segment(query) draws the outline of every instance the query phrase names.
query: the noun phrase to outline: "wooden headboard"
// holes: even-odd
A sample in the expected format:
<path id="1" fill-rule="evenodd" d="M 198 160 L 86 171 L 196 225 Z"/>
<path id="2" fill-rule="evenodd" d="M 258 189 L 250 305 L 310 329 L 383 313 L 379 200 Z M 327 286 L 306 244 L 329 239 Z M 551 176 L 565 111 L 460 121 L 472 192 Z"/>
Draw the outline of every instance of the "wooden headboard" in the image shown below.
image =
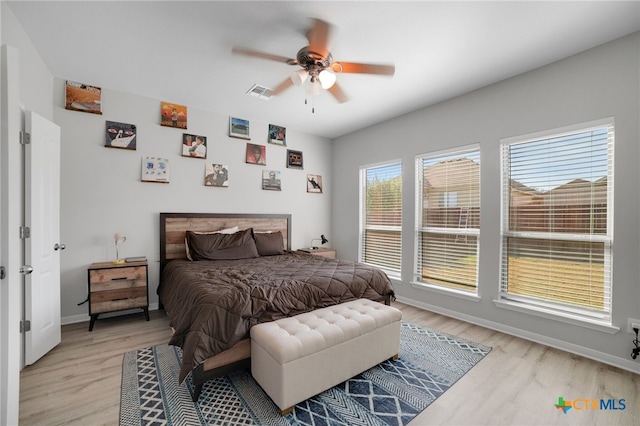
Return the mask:
<path id="1" fill-rule="evenodd" d="M 186 258 L 185 239 L 187 230 L 204 232 L 215 231 L 236 226 L 241 230 L 252 228 L 257 232 L 270 231 L 281 231 L 285 250 L 291 250 L 291 214 L 232 214 L 210 213 L 160 213 L 160 261 L 161 271 L 168 260 Z"/>

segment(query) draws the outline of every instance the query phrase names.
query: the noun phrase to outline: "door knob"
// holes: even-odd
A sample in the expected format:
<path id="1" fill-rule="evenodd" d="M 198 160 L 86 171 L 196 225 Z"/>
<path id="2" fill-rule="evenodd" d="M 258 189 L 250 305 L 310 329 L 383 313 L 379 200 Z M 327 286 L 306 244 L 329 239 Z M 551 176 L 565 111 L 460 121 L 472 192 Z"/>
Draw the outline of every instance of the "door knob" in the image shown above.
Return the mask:
<path id="1" fill-rule="evenodd" d="M 55 251 L 62 250 L 66 249 L 66 245 L 64 244 L 60 244 L 56 243 L 54 246 L 54 249 Z"/>
<path id="2" fill-rule="evenodd" d="M 19 272 L 20 274 L 24 275 L 28 275 L 32 273 L 34 269 L 31 265 L 24 265 L 20 267 Z"/>

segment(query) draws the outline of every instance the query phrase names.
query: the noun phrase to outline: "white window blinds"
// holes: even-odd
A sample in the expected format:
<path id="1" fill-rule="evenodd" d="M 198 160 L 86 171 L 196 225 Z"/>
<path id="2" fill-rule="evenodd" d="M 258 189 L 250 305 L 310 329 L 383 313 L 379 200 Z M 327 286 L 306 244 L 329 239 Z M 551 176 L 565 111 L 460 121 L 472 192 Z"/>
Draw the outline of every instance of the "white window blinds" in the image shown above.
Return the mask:
<path id="1" fill-rule="evenodd" d="M 416 244 L 415 281 L 445 286 L 475 292 L 477 287 L 478 245 L 480 230 L 480 154 L 478 144 L 450 151 L 421 155 L 416 158 L 416 217 L 417 239 Z"/>
<path id="2" fill-rule="evenodd" d="M 360 206 L 361 211 L 360 232 L 359 261 L 380 267 L 391 276 L 399 277 L 401 268 L 402 195 L 402 165 L 399 161 L 360 169 Z"/>
<path id="3" fill-rule="evenodd" d="M 502 145 L 502 224 L 502 245 L 501 298 L 546 308 L 560 314 L 596 319 L 610 323 L 611 307 L 611 267 L 613 224 L 613 164 L 614 130 L 612 121 L 534 139 L 508 141 Z"/>

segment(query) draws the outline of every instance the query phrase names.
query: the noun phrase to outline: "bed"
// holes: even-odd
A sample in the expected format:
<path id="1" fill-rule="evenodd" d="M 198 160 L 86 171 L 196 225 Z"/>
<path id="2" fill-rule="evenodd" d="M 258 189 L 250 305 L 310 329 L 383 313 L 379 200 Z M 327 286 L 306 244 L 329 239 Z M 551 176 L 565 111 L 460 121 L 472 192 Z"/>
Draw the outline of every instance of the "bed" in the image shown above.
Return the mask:
<path id="1" fill-rule="evenodd" d="M 395 294 L 387 276 L 380 270 L 363 264 L 291 251 L 291 216 L 286 214 L 246 214 L 160 213 L 160 283 L 158 289 L 160 305 L 166 312 L 174 333 L 169 343 L 183 348 L 183 361 L 180 373 L 181 382 L 191 373 L 194 389 L 193 399 L 197 401 L 203 384 L 208 380 L 250 366 L 250 348 L 249 329 L 254 325 L 365 297 L 388 304 Z"/>

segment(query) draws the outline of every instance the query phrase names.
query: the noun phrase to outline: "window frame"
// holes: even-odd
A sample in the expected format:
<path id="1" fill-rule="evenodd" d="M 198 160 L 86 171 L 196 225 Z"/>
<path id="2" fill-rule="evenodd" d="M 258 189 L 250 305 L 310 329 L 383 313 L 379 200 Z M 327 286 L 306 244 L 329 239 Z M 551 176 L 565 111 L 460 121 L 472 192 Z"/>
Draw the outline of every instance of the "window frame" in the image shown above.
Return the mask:
<path id="1" fill-rule="evenodd" d="M 402 259 L 402 244 L 403 238 L 402 223 L 398 226 L 374 225 L 367 225 L 366 219 L 367 215 L 366 209 L 367 199 L 367 174 L 369 170 L 379 168 L 394 166 L 399 166 L 400 170 L 400 178 L 403 179 L 404 167 L 403 163 L 401 159 L 396 159 L 378 163 L 359 166 L 359 215 L 358 238 L 358 262 L 367 264 L 378 268 L 385 272 L 389 278 L 400 281 L 402 273 L 402 264 L 397 270 L 386 266 L 368 262 L 365 262 L 365 233 L 366 229 L 398 232 L 400 239 L 400 251 L 398 254 L 401 263 Z M 400 192 L 401 218 L 403 205 L 402 196 L 402 189 Z"/>
<path id="2" fill-rule="evenodd" d="M 420 288 L 427 288 L 449 294 L 457 295 L 470 300 L 479 301 L 479 276 L 480 254 L 480 225 L 476 228 L 453 228 L 424 226 L 423 222 L 424 214 L 423 198 L 424 194 L 424 160 L 429 159 L 434 159 L 456 156 L 462 157 L 472 153 L 478 157 L 478 181 L 477 200 L 480 217 L 481 191 L 481 152 L 479 143 L 477 143 L 415 155 L 415 214 L 413 274 L 412 284 Z M 434 233 L 445 236 L 473 236 L 476 240 L 475 282 L 473 288 L 464 288 L 460 286 L 446 284 L 435 280 L 423 279 L 422 268 L 422 233 Z M 450 191 L 442 194 L 448 199 L 443 203 L 448 204 Z"/>
<path id="3" fill-rule="evenodd" d="M 613 310 L 612 298 L 613 288 L 612 268 L 613 254 L 614 183 L 615 173 L 615 122 L 613 117 L 601 119 L 524 135 L 501 139 L 500 146 L 501 209 L 500 214 L 500 271 L 498 297 L 495 301 L 496 306 L 612 333 L 619 329 L 612 326 Z M 510 201 L 509 193 L 511 172 L 508 151 L 513 144 L 523 144 L 575 135 L 601 129 L 607 129 L 607 181 L 606 234 L 587 233 L 510 231 Z M 604 292 L 603 311 L 574 306 L 568 303 L 555 302 L 531 296 L 515 295 L 509 292 L 508 272 L 506 262 L 508 261 L 507 242 L 508 238 L 539 239 L 553 243 L 557 241 L 603 243 Z"/>

